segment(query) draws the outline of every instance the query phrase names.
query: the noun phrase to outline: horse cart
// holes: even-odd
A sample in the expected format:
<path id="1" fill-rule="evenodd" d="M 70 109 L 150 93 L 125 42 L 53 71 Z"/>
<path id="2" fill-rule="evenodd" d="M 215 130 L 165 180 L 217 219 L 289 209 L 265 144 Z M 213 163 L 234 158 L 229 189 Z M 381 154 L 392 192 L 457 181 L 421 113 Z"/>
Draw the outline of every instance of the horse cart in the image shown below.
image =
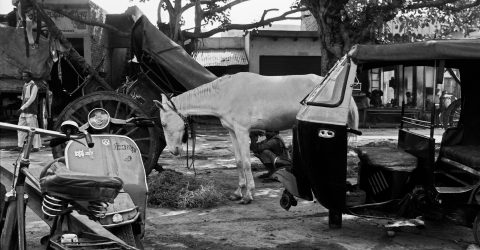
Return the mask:
<path id="1" fill-rule="evenodd" d="M 61 133 L 43 129 L 36 129 L 4 123 L 0 123 L 0 129 L 20 130 L 32 134 L 37 133 L 49 136 L 71 139 L 69 143 L 51 143 L 55 164 L 66 165 L 70 169 L 73 163 L 67 158 L 78 159 L 94 158 L 93 155 L 112 154 L 116 156 L 109 163 L 107 157 L 101 157 L 104 164 L 81 163 L 99 177 L 81 177 L 79 181 L 96 188 L 98 184 L 109 185 L 112 173 L 117 174 L 126 192 L 121 191 L 117 198 L 126 194 L 133 210 L 124 210 L 111 213 L 113 219 L 106 224 L 129 225 L 129 230 L 114 231 L 97 219 L 93 219 L 77 212 L 76 200 L 67 194 L 67 203 L 55 197 L 54 201 L 65 207 L 58 212 L 63 221 L 75 232 L 86 232 L 93 245 L 93 249 L 110 246 L 116 249 L 133 249 L 139 246 L 138 238 L 143 237 L 146 202 L 146 176 L 155 168 L 160 154 L 166 144 L 160 124 L 158 111 L 152 101 L 161 98 L 162 93 L 167 95 L 180 93 L 216 79 L 214 75 L 195 61 L 178 45 L 173 42 L 142 16 L 133 25 L 131 36 L 131 50 L 135 63 L 131 62 L 126 82 L 108 85 L 97 82 L 92 75 L 82 76 L 82 81 L 70 94 L 79 97 L 69 103 L 56 118 L 53 128 Z M 57 221 L 45 216 L 45 197 L 49 195 L 49 191 L 41 185 L 44 172 L 37 166 L 29 167 L 29 140 L 18 158 L 20 165 L 10 166 L 0 166 L 0 195 L 2 199 L 0 205 L 0 225 L 2 245 L 17 241 L 24 247 L 25 229 L 24 205 L 28 205 L 37 215 L 53 228 Z M 89 133 L 97 133 L 93 137 L 96 147 L 110 146 L 114 147 L 109 151 L 99 148 L 81 148 L 87 145 L 76 138 L 90 138 L 70 136 L 64 129 L 66 120 L 68 124 L 77 124 L 81 132 L 100 124 L 107 123 Z M 26 60 L 19 68 L 44 67 L 34 76 L 41 78 L 50 73 L 51 63 L 46 62 L 50 51 L 40 57 L 35 55 L 42 52 L 41 48 L 49 42 L 42 40 L 39 49 Z M 56 235 L 52 229 L 49 242 L 54 249 L 63 249 L 58 243 L 75 243 L 77 239 L 65 234 L 56 241 L 52 240 Z M 67 181 L 53 186 L 59 187 L 72 181 L 72 176 L 67 176 Z M 63 188 L 60 195 L 70 192 L 72 188 Z M 112 75 L 119 74 L 123 68 L 113 70 Z M 103 165 L 109 165 L 105 173 L 101 171 Z M 15 220 L 9 219 L 11 214 L 16 214 Z M 19 231 L 19 237 L 9 232 Z M 136 214 L 132 219 L 125 213 Z M 95 192 L 90 191 L 88 196 L 95 196 Z M 115 144 L 111 137 L 120 141 Z M 80 148 L 72 150 L 73 145 Z M 126 205 L 123 200 L 120 207 Z M 121 85 L 120 89 L 112 87 Z M 38 62 L 32 62 L 37 57 Z M 117 211 L 119 206 L 113 206 Z M 80 171 L 86 167 L 79 167 Z"/>
<path id="2" fill-rule="evenodd" d="M 113 119 L 146 118 L 155 120 L 154 127 L 137 126 L 131 127 L 119 126 L 111 129 L 110 133 L 128 136 L 136 142 L 141 151 L 147 175 L 156 167 L 159 156 L 166 144 L 161 129 L 158 112 L 152 100 L 160 99 L 162 93 L 168 95 L 181 93 L 216 79 L 216 76 L 204 68 L 186 53 L 183 48 L 173 42 L 153 25 L 143 15 L 133 26 L 131 34 L 131 52 L 136 57 L 127 64 L 130 74 L 126 77 L 126 81 L 117 89 L 96 83 L 91 77 L 87 76 L 84 82 L 77 87 L 84 95 L 69 103 L 58 116 L 54 126 L 57 131 L 61 123 L 66 120 L 73 120 L 80 124 L 86 124 L 85 116 L 92 108 L 102 108 L 107 110 Z M 113 69 L 111 73 L 115 74 L 124 69 Z M 59 150 L 54 150 L 55 155 Z"/>

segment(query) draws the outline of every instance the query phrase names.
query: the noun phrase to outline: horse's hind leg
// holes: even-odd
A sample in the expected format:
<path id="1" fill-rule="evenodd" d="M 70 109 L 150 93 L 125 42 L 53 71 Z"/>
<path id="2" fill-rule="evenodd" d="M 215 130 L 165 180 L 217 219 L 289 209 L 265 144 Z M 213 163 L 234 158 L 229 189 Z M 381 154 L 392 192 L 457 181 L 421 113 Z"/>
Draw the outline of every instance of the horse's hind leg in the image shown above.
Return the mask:
<path id="1" fill-rule="evenodd" d="M 242 191 L 242 189 L 246 187 L 246 181 L 243 169 L 242 170 L 241 156 L 240 154 L 238 142 L 234 132 L 232 130 L 228 129 L 231 139 L 235 156 L 235 159 L 237 171 L 239 178 L 239 184 L 236 190 L 228 198 L 231 200 L 241 200 L 243 196 Z"/>
<path id="2" fill-rule="evenodd" d="M 243 130 L 239 131 L 235 131 L 236 138 L 238 143 L 241 162 L 240 163 L 242 167 L 244 177 L 246 181 L 246 189 L 243 196 L 241 203 L 244 204 L 250 204 L 253 199 L 253 194 L 255 187 L 253 176 L 251 169 L 250 157 L 249 138 L 248 130 Z"/>

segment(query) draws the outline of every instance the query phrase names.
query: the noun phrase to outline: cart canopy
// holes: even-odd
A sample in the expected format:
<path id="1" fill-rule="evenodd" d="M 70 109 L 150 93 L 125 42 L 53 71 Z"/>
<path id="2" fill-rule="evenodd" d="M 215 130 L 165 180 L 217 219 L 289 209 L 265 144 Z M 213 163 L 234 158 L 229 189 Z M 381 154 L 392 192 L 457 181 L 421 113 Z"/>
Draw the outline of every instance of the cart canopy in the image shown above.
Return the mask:
<path id="1" fill-rule="evenodd" d="M 145 52 L 159 67 L 158 71 L 166 71 L 183 87 L 174 86 L 173 92 L 181 92 L 195 88 L 201 85 L 215 80 L 217 77 L 194 60 L 182 47 L 171 40 L 156 27 L 143 15 L 135 23 L 132 30 L 132 50 L 139 61 L 144 61 Z M 162 75 L 166 72 L 157 72 L 158 75 Z"/>
<path id="2" fill-rule="evenodd" d="M 20 79 L 22 70 L 27 70 L 31 71 L 34 78 L 38 78 L 49 79 L 51 68 L 53 64 L 50 55 L 49 42 L 47 38 L 40 37 L 39 42 L 39 47 L 34 49 L 30 48 L 28 58 L 26 52 L 26 48 L 23 28 L 18 28 L 7 26 L 0 26 L 0 78 L 15 78 Z"/>

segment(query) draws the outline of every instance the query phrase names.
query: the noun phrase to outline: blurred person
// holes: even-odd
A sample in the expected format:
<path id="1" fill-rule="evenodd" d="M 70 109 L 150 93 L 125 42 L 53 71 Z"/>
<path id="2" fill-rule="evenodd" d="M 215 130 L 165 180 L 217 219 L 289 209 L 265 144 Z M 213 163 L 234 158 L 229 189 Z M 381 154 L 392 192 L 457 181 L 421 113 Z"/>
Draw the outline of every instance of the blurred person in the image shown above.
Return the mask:
<path id="1" fill-rule="evenodd" d="M 28 71 L 24 71 L 22 74 L 22 78 L 25 82 L 23 87 L 21 99 L 23 104 L 17 112 L 19 116 L 18 125 L 22 126 L 26 126 L 38 128 L 38 122 L 37 118 L 38 110 L 38 87 L 36 83 L 32 79 L 32 74 Z M 41 139 L 39 134 L 36 134 L 33 140 L 33 148 L 32 152 L 38 152 L 41 146 Z M 27 133 L 18 131 L 18 146 L 20 150 L 23 146 L 24 142 Z"/>
<path id="2" fill-rule="evenodd" d="M 266 168 L 268 172 L 259 176 L 259 178 L 270 179 L 273 173 L 278 169 L 285 166 L 291 165 L 290 156 L 287 148 L 284 141 L 279 135 L 279 131 L 266 131 L 265 134 L 266 139 L 258 142 L 259 132 L 251 132 L 250 135 L 251 142 L 250 147 L 251 150 L 254 154 L 263 164 Z"/>

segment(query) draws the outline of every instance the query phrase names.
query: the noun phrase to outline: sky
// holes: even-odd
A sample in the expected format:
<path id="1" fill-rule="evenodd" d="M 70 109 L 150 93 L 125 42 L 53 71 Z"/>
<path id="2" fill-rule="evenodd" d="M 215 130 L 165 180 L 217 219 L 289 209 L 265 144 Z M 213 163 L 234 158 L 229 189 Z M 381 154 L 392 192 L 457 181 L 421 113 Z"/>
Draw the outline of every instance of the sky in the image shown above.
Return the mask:
<path id="1" fill-rule="evenodd" d="M 249 23 L 260 20 L 262 14 L 264 9 L 278 8 L 278 11 L 269 12 L 266 18 L 279 15 L 288 10 L 294 0 L 251 0 L 235 6 L 230 10 L 232 23 Z M 141 3 L 137 0 L 92 0 L 97 4 L 104 9 L 110 14 L 114 14 L 123 13 L 129 6 L 136 5 L 142 10 L 152 23 L 156 23 L 156 13 L 159 0 L 150 0 L 145 3 Z M 4 14 L 9 12 L 14 8 L 11 4 L 11 0 L 0 0 L 0 14 Z M 193 13 L 186 13 L 184 17 L 186 22 L 185 28 L 189 28 L 193 27 Z M 300 24 L 300 20 L 285 20 L 287 21 L 277 22 L 277 24 Z"/>

